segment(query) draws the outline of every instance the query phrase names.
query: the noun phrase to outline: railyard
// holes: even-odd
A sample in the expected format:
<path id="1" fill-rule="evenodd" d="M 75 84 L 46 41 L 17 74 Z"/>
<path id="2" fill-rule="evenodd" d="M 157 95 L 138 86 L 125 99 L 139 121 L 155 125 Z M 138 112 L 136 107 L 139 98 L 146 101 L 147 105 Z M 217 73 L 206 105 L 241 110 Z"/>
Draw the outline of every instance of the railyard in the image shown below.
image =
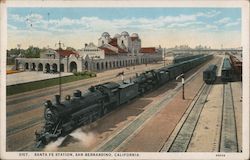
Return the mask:
<path id="1" fill-rule="evenodd" d="M 241 152 L 242 148 L 242 81 L 236 81 L 224 83 L 220 80 L 220 71 L 222 64 L 223 56 L 214 56 L 213 59 L 189 71 L 185 75 L 185 99 L 182 98 L 182 84 L 180 80 L 173 80 L 165 84 L 159 88 L 134 99 L 87 126 L 77 129 L 67 136 L 49 144 L 45 147 L 44 151 L 88 151 L 109 152 L 113 151 L 124 152 Z M 7 128 L 6 132 L 7 136 L 7 151 L 28 151 L 41 150 L 34 148 L 34 143 L 35 137 L 34 132 L 42 126 L 43 120 L 43 104 L 46 99 L 53 99 L 53 95 L 58 92 L 58 86 L 49 88 L 28 92 L 7 97 Z M 117 81 L 121 78 L 113 76 L 124 70 L 127 79 L 143 71 L 163 67 L 163 63 L 143 65 L 128 69 L 124 68 L 98 73 L 96 78 L 65 84 L 63 86 L 63 96 L 70 94 L 76 89 L 85 90 L 92 85 L 109 81 Z M 217 64 L 218 68 L 217 73 L 217 79 L 212 86 L 204 83 L 202 74 L 209 64 Z"/>

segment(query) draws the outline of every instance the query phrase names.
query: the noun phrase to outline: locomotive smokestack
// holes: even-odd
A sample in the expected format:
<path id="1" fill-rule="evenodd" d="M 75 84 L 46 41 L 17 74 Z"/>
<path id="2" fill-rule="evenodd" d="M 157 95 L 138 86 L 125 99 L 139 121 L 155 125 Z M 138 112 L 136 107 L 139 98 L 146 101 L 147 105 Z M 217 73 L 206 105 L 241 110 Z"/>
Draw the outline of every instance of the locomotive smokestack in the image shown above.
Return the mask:
<path id="1" fill-rule="evenodd" d="M 56 104 L 60 104 L 60 95 L 55 95 Z"/>

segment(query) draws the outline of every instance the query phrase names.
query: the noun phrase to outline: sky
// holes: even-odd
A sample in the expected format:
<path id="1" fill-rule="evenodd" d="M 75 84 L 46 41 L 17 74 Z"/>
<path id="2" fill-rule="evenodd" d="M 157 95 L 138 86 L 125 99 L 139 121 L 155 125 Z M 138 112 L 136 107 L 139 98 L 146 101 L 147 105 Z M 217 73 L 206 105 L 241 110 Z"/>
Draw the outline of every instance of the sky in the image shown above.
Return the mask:
<path id="1" fill-rule="evenodd" d="M 83 48 L 85 43 L 92 42 L 97 45 L 98 40 L 103 32 L 108 32 L 111 37 L 126 30 L 129 34 L 138 33 L 142 41 L 142 47 L 155 47 L 160 45 L 167 48 L 173 47 L 176 45 L 188 45 L 192 47 L 199 45 L 210 46 L 213 48 L 221 48 L 221 44 L 225 48 L 241 47 L 241 8 L 151 8 L 51 8 L 35 8 L 9 7 L 7 11 L 7 39 L 8 49 L 17 47 L 17 44 L 21 44 L 21 48 L 26 48 L 31 45 L 39 47 L 48 47 L 55 48 L 55 44 L 60 40 L 67 46 L 73 47 L 77 49 Z"/>

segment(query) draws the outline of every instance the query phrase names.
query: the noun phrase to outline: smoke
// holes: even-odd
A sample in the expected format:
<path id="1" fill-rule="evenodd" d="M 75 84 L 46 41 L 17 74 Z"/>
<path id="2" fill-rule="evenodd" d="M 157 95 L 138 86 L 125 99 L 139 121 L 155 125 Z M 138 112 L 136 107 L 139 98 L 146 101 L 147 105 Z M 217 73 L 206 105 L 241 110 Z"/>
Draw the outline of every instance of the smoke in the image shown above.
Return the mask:
<path id="1" fill-rule="evenodd" d="M 58 148 L 63 142 L 66 137 L 61 137 L 56 140 L 57 141 L 51 142 L 47 145 L 46 146 L 44 149 L 45 152 L 54 152 L 58 151 Z"/>
<path id="2" fill-rule="evenodd" d="M 93 143 L 94 145 L 96 138 L 94 137 L 96 137 L 94 133 L 92 132 L 85 132 L 80 128 L 76 130 L 69 135 L 71 136 L 79 141 L 80 141 L 81 145 L 84 147 L 90 147 Z"/>

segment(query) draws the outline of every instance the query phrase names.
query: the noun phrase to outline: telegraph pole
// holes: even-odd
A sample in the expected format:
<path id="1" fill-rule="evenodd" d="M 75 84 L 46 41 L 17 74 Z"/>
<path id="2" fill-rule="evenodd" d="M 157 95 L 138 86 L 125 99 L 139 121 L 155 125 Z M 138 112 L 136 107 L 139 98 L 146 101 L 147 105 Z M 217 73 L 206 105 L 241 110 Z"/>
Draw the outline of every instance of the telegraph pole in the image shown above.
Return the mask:
<path id="1" fill-rule="evenodd" d="M 165 47 L 163 50 L 164 58 L 163 56 L 164 60 L 164 68 L 166 66 L 165 61 L 165 55 L 166 57 L 165 52 Z"/>
<path id="2" fill-rule="evenodd" d="M 59 56 L 59 93 L 60 99 L 58 100 L 61 100 L 61 91 L 62 93 L 61 89 L 62 91 L 61 86 L 61 56 L 60 51 L 62 50 L 61 46 L 63 45 L 64 47 L 64 44 L 59 41 L 59 42 L 55 44 L 59 46 L 58 52 Z"/>
<path id="3" fill-rule="evenodd" d="M 185 74 L 182 74 L 176 77 L 176 81 L 177 80 L 180 78 L 181 78 L 182 84 L 182 99 L 185 100 L 184 87 L 185 82 L 184 75 Z"/>
<path id="4" fill-rule="evenodd" d="M 185 99 L 184 88 L 185 81 L 184 78 L 184 74 L 180 77 L 182 78 L 182 82 L 183 94 L 182 93 L 183 97 L 182 95 L 183 101 Z"/>

